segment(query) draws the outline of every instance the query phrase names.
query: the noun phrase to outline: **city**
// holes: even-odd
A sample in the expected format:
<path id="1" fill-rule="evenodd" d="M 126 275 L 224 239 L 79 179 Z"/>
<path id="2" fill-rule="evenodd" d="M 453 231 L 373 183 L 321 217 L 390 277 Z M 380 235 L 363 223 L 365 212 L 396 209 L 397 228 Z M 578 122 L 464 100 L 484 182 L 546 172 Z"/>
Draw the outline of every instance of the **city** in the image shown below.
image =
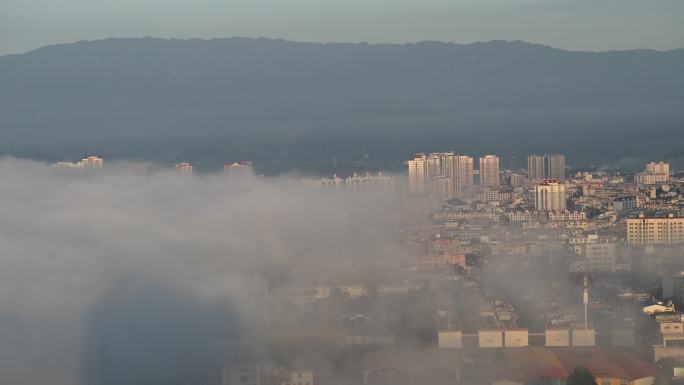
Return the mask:
<path id="1" fill-rule="evenodd" d="M 324 194 L 370 197 L 376 195 L 395 203 L 396 216 L 381 221 L 390 224 L 394 243 L 404 251 L 393 258 L 372 254 L 337 272 L 328 269 L 287 279 L 265 279 L 263 297 L 266 335 L 259 343 L 270 345 L 266 352 L 244 347 L 207 381 L 218 384 L 298 384 L 345 383 L 383 384 L 528 383 L 542 379 L 563 383 L 577 366 L 586 367 L 601 385 L 675 380 L 684 366 L 684 316 L 678 311 L 684 303 L 684 262 L 680 256 L 684 241 L 684 179 L 664 162 L 650 162 L 633 175 L 573 170 L 562 154 L 528 155 L 526 169 L 502 169 L 497 155 L 483 155 L 475 164 L 474 157 L 447 152 L 417 154 L 406 162 L 406 172 L 398 175 L 380 173 L 327 178 L 285 177 L 297 185 Z M 257 177 L 250 161 L 230 161 L 224 165 L 224 175 L 238 177 L 230 183 L 247 183 Z M 87 156 L 77 163 L 57 162 L 52 166 L 56 170 L 106 170 L 102 156 Z M 356 354 L 342 371 L 315 355 L 343 355 Z M 172 166 L 178 176 L 193 176 L 191 163 L 183 162 Z M 279 357 L 281 348 L 288 351 L 287 358 Z"/>
<path id="2" fill-rule="evenodd" d="M 684 385 L 684 4 L 684 0 L 286 0 L 0 0 L 0 385 Z"/>

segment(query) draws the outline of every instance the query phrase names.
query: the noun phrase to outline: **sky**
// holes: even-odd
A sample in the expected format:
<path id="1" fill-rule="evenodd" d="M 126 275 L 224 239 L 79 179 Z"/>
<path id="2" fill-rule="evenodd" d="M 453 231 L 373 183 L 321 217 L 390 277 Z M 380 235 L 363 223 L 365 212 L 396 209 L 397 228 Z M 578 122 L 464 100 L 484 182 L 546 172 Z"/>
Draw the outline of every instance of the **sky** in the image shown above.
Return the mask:
<path id="1" fill-rule="evenodd" d="M 50 44 L 115 37 L 216 38 L 237 36 L 282 38 L 292 40 L 322 42 L 408 42 L 431 40 L 465 43 L 498 39 L 521 40 L 572 50 L 616 50 L 642 48 L 665 50 L 684 47 L 684 1 L 676 0 L 361 0 L 119 0 L 0 0 L 0 54 L 20 53 Z"/>

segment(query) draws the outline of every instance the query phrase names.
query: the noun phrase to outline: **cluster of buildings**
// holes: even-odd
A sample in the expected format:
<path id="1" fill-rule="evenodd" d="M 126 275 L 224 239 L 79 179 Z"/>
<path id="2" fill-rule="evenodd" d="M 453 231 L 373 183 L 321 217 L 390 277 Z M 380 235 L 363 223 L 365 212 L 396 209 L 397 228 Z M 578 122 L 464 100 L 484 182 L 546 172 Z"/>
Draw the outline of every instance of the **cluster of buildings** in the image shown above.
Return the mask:
<path id="1" fill-rule="evenodd" d="M 252 162 L 248 161 L 232 161 L 234 162 L 225 163 L 223 169 L 224 174 L 232 176 L 248 177 L 253 176 L 253 171 Z M 175 164 L 174 169 L 181 174 L 186 175 L 193 175 L 193 165 L 187 162 L 183 162 L 181 163 Z"/>
<path id="2" fill-rule="evenodd" d="M 262 307 L 270 341 L 278 341 L 291 362 L 274 364 L 274 358 L 233 359 L 220 372 L 215 383 L 223 385 L 313 385 L 333 383 L 396 384 L 463 384 L 520 385 L 543 379 L 562 385 L 577 366 L 587 367 L 599 385 L 651 385 L 656 377 L 656 362 L 667 358 L 684 371 L 684 316 L 676 310 L 684 306 L 684 272 L 682 253 L 684 245 L 684 180 L 672 176 L 668 163 L 648 163 L 644 171 L 632 176 L 603 172 L 569 171 L 564 154 L 529 155 L 526 169 L 504 170 L 495 154 L 477 158 L 452 152 L 418 154 L 408 161 L 405 177 L 370 173 L 306 180 L 327 190 L 384 192 L 401 197 L 397 215 L 391 224 L 395 243 L 402 252 L 390 255 L 367 256 L 350 271 L 329 272 L 327 276 L 308 275 L 266 288 Z M 234 162 L 223 166 L 227 175 L 253 175 L 251 162 Z M 102 157 L 89 157 L 71 167 L 102 168 Z M 182 174 L 192 174 L 192 164 L 182 162 L 175 167 Z M 340 373 L 340 363 L 329 357 L 345 357 L 345 372 Z"/>
<path id="3" fill-rule="evenodd" d="M 341 177 L 335 174 L 330 178 L 323 178 L 312 183 L 319 184 L 322 188 L 330 190 L 360 191 L 358 190 L 367 191 L 371 190 L 391 193 L 396 191 L 397 183 L 397 179 L 395 176 L 385 175 L 381 172 L 374 175 L 368 172 L 362 175 L 356 173 L 347 177 Z"/>
<path id="4" fill-rule="evenodd" d="M 53 168 L 67 170 L 71 169 L 82 170 L 98 170 L 104 168 L 104 161 L 103 157 L 96 155 L 90 155 L 77 162 L 61 161 L 53 164 Z M 246 177 L 253 176 L 253 166 L 251 161 L 234 161 L 233 162 L 225 163 L 223 169 L 225 175 Z M 174 165 L 172 169 L 183 175 L 193 175 L 193 165 L 188 162 L 182 162 Z M 141 165 L 146 171 L 146 166 Z"/>
<path id="5" fill-rule="evenodd" d="M 91 155 L 85 157 L 77 162 L 67 162 L 69 161 L 59 162 L 55 163 L 53 166 L 60 169 L 102 169 L 104 165 L 104 159 L 100 156 L 95 155 Z"/>

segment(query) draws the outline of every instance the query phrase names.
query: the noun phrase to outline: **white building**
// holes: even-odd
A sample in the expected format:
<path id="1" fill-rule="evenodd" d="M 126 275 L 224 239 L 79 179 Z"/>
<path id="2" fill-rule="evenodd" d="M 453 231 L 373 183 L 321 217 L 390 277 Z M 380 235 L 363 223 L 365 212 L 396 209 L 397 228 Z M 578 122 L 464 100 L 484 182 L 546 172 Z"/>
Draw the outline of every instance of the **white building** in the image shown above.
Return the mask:
<path id="1" fill-rule="evenodd" d="M 494 155 L 487 155 L 480 158 L 479 161 L 479 167 L 480 185 L 486 187 L 499 186 L 499 158 Z"/>
<path id="2" fill-rule="evenodd" d="M 224 175 L 244 177 L 249 177 L 253 175 L 253 171 L 252 162 L 248 161 L 237 161 L 233 162 L 224 164 Z"/>
<path id="3" fill-rule="evenodd" d="M 548 212 L 548 219 L 551 221 L 581 221 L 587 219 L 586 212 L 582 211 L 563 211 L 559 212 Z"/>
<path id="4" fill-rule="evenodd" d="M 548 155 L 545 155 L 546 172 L 546 177 L 550 179 L 561 180 L 559 181 L 565 180 L 565 156 L 561 154 L 552 154 Z"/>
<path id="5" fill-rule="evenodd" d="M 636 183 L 649 185 L 663 183 L 668 181 L 670 176 L 670 169 L 668 163 L 660 162 L 658 163 L 652 162 L 645 165 L 645 171 L 644 171 L 635 175 L 635 181 Z"/>
<path id="6" fill-rule="evenodd" d="M 596 336 L 595 329 L 591 328 L 586 329 L 581 328 L 577 329 L 572 329 L 572 346 L 596 346 Z"/>
<path id="7" fill-rule="evenodd" d="M 672 215 L 665 217 L 647 217 L 643 215 L 639 215 L 639 217 L 627 219 L 627 240 L 630 245 L 680 244 L 684 243 L 684 217 L 676 217 Z"/>
<path id="8" fill-rule="evenodd" d="M 317 385 L 316 376 L 313 371 L 292 371 L 289 377 L 286 381 L 282 381 L 279 385 Z"/>
<path id="9" fill-rule="evenodd" d="M 565 347 L 570 346 L 570 330 L 567 328 L 547 328 L 545 331 L 545 346 L 550 347 Z"/>
<path id="10" fill-rule="evenodd" d="M 538 211 L 564 211 L 566 208 L 566 198 L 565 185 L 555 180 L 546 180 L 535 186 L 535 209 Z"/>
<path id="11" fill-rule="evenodd" d="M 190 163 L 184 162 L 183 163 L 179 163 L 174 166 L 175 170 L 179 173 L 185 175 L 192 175 L 193 173 L 193 167 Z"/>
<path id="12" fill-rule="evenodd" d="M 449 194 L 450 198 L 454 198 L 461 197 L 463 190 L 468 187 L 473 185 L 473 158 L 469 156 L 455 154 L 450 152 L 441 154 L 441 164 L 440 164 L 442 175 L 446 175 L 449 179 Z"/>
<path id="13" fill-rule="evenodd" d="M 617 244 L 610 242 L 604 242 L 600 243 L 585 243 L 576 245 L 573 247 L 576 254 L 584 257 L 582 260 L 574 262 L 569 270 L 572 272 L 615 272 L 617 269 Z"/>
<path id="14" fill-rule="evenodd" d="M 98 156 L 88 156 L 82 159 L 81 163 L 82 163 L 84 169 L 102 169 L 103 167 L 103 158 Z"/>
<path id="15" fill-rule="evenodd" d="M 408 161 L 408 189 L 410 194 L 424 194 L 429 192 L 429 181 L 430 175 L 428 165 L 428 160 L 427 155 L 423 153 L 420 153 L 415 155 L 414 159 Z"/>
<path id="16" fill-rule="evenodd" d="M 478 343 L 479 347 L 484 348 L 498 348 L 503 347 L 503 331 L 498 329 L 480 329 L 478 332 Z"/>
<path id="17" fill-rule="evenodd" d="M 505 340 L 505 347 L 521 347 L 529 345 L 529 329 L 506 329 L 504 334 Z"/>
<path id="18" fill-rule="evenodd" d="M 546 175 L 545 169 L 545 165 L 544 156 L 540 155 L 529 155 L 527 159 L 528 171 L 528 178 L 530 182 L 536 182 L 544 179 Z"/>
<path id="19" fill-rule="evenodd" d="M 443 330 L 438 332 L 438 347 L 441 349 L 453 349 L 462 347 L 462 332 L 459 330 Z"/>
<path id="20" fill-rule="evenodd" d="M 395 190 L 396 182 L 396 178 L 392 176 L 387 176 L 380 173 L 374 175 L 367 173 L 364 175 L 359 175 L 355 173 L 351 176 L 343 179 L 335 174 L 332 178 L 328 179 L 325 178 L 321 180 L 321 186 L 325 188 L 340 189 L 351 191 L 359 190 L 368 191 L 372 190 L 377 191 L 382 191 L 391 192 Z"/>

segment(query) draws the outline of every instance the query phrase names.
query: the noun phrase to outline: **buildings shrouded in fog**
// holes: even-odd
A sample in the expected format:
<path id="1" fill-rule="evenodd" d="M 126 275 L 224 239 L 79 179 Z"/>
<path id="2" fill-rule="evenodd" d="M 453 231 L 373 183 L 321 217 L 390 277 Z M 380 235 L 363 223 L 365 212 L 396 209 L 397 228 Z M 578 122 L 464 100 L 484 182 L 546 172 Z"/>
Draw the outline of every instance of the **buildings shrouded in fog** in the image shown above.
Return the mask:
<path id="1" fill-rule="evenodd" d="M 368 173 L 361 175 L 354 173 L 353 175 L 346 178 L 342 178 L 335 174 L 332 178 L 325 178 L 320 180 L 321 187 L 329 189 L 339 189 L 351 191 L 357 190 L 368 191 L 382 191 L 391 192 L 395 190 L 396 184 L 396 177 L 384 175 L 381 172 L 376 175 Z"/>
<path id="2" fill-rule="evenodd" d="M 446 175 L 449 179 L 449 199 L 459 197 L 465 187 L 473 185 L 473 158 L 469 156 L 455 154 L 453 153 L 446 153 L 441 155 L 442 161 L 440 165 L 442 171 L 442 175 Z"/>
<path id="3" fill-rule="evenodd" d="M 408 161 L 408 191 L 412 194 L 424 194 L 429 192 L 428 184 L 429 182 L 429 172 L 427 155 L 423 153 L 420 153 L 415 155 L 414 159 Z"/>
<path id="4" fill-rule="evenodd" d="M 565 161 L 565 156 L 561 154 L 548 154 L 544 155 L 529 155 L 527 159 L 528 171 L 528 177 L 531 182 L 537 182 L 546 179 L 552 179 L 561 181 L 566 179 L 565 170 L 566 166 Z"/>
<path id="5" fill-rule="evenodd" d="M 464 188 L 473 185 L 473 158 L 469 156 L 455 154 L 452 152 L 445 153 L 432 153 L 428 155 L 423 153 L 416 154 L 414 158 L 408 161 L 408 189 L 410 194 L 427 194 L 432 193 L 440 195 L 445 199 L 459 197 Z"/>
<path id="6" fill-rule="evenodd" d="M 86 169 L 99 169 L 103 168 L 103 158 L 99 156 L 88 156 L 84 158 L 83 158 L 81 162 L 83 164 L 83 168 Z"/>
<path id="7" fill-rule="evenodd" d="M 190 163 L 184 162 L 183 163 L 179 163 L 174 166 L 175 170 L 180 173 L 186 175 L 192 175 L 193 173 L 193 167 Z"/>
<path id="8" fill-rule="evenodd" d="M 545 180 L 535 186 L 535 210 L 540 211 L 560 211 L 566 209 L 566 200 L 565 185 L 555 180 Z"/>
<path id="9" fill-rule="evenodd" d="M 654 184 L 663 183 L 668 181 L 670 177 L 670 168 L 668 163 L 660 162 L 659 163 L 651 162 L 646 165 L 644 172 L 638 173 L 635 177 L 635 182 L 639 184 Z"/>
<path id="10" fill-rule="evenodd" d="M 85 157 L 80 161 L 75 163 L 73 162 L 58 162 L 53 166 L 60 169 L 102 169 L 103 167 L 104 161 L 102 157 L 94 155 L 89 156 Z"/>
<path id="11" fill-rule="evenodd" d="M 520 174 L 514 173 L 513 172 L 510 176 L 510 180 L 509 182 L 511 186 L 516 187 L 524 186 L 526 181 L 525 176 Z"/>
<path id="12" fill-rule="evenodd" d="M 224 175 L 248 177 L 253 175 L 253 171 L 252 162 L 248 161 L 237 161 L 233 162 L 224 164 Z"/>
<path id="13" fill-rule="evenodd" d="M 499 158 L 494 155 L 487 155 L 480 158 L 479 161 L 479 169 L 480 185 L 486 187 L 499 186 Z"/>

